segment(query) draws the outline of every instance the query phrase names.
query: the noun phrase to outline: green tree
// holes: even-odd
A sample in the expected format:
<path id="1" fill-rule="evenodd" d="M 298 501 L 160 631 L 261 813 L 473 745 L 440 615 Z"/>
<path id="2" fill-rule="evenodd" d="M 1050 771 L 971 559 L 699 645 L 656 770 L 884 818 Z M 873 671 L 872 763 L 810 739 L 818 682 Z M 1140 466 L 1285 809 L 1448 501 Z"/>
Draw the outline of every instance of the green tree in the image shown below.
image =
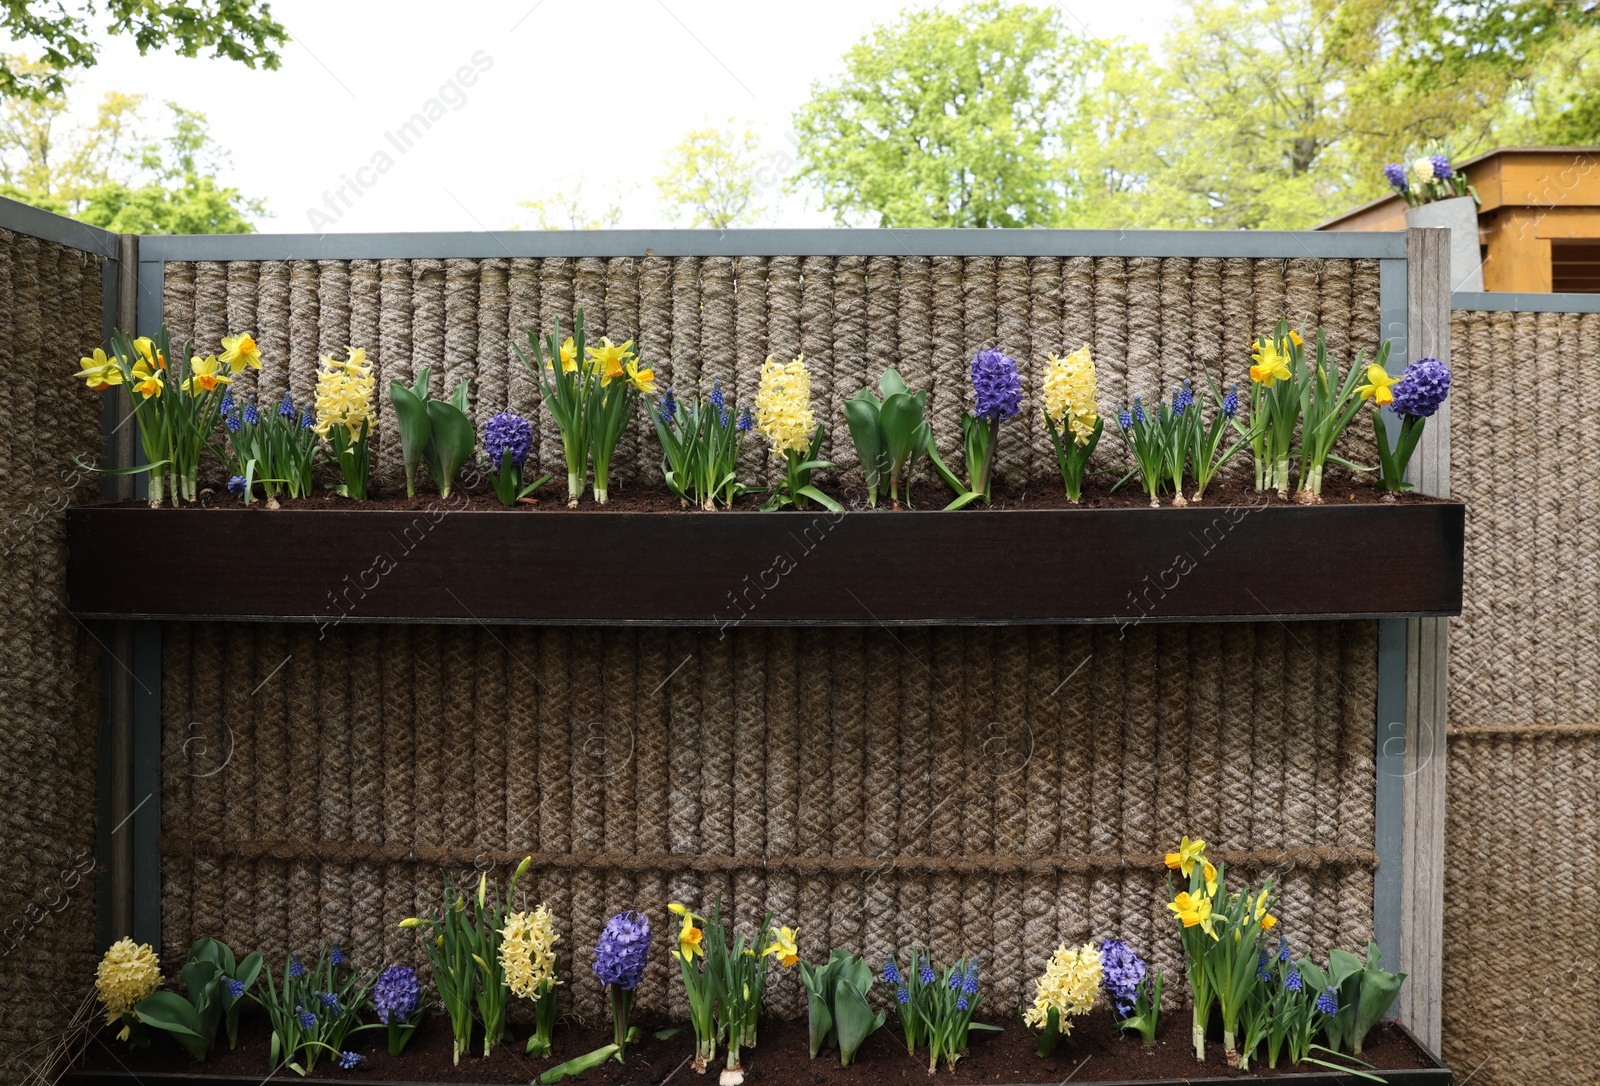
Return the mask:
<path id="1" fill-rule="evenodd" d="M 765 209 L 756 203 L 761 187 L 760 140 L 748 126 L 741 132 L 734 130 L 731 117 L 725 129 L 707 125 L 691 130 L 665 157 L 663 170 L 655 182 L 659 198 L 669 218 L 675 221 L 687 218 L 690 226 L 722 229 L 745 224 L 759 217 Z"/>
<path id="2" fill-rule="evenodd" d="M 1084 81 L 1101 61 L 1104 43 L 1090 42 L 1067 31 L 1059 12 L 997 0 L 976 0 L 953 12 L 930 10 L 906 12 L 894 24 L 878 26 L 845 54 L 842 76 L 813 86 L 810 100 L 795 115 L 801 169 L 796 182 L 814 187 L 841 224 L 852 220 L 886 226 L 1030 226 L 1056 223 L 1074 194 L 1061 157 L 1064 133 L 1074 125 L 1073 106 Z"/>
<path id="3" fill-rule="evenodd" d="M 69 109 L 67 95 L 0 99 L 0 194 L 121 233 L 252 233 L 253 219 L 266 214 L 262 203 L 216 181 L 228 157 L 210 137 L 204 115 L 169 102 L 170 132 L 160 139 L 152 135 L 143 120 L 144 98 L 112 92 L 103 97 L 93 122 L 73 127 L 65 120 Z M 13 70 L 28 71 L 41 65 L 23 58 L 6 57 Z"/>
<path id="4" fill-rule="evenodd" d="M 586 176 L 563 179 L 543 196 L 518 202 L 518 206 L 529 211 L 533 229 L 548 230 L 586 230 L 614 228 L 620 223 L 622 215 L 622 194 L 619 187 L 613 186 L 599 193 L 598 200 Z M 521 229 L 521 223 L 512 228 Z"/>
<path id="5" fill-rule="evenodd" d="M 278 69 L 277 50 L 287 39 L 285 28 L 271 17 L 270 5 L 258 0 L 53 0 L 0 0 L 0 31 L 10 42 L 42 53 L 43 67 L 30 69 L 13 64 L 9 58 L 0 59 L 0 98 L 63 96 L 71 71 L 95 66 L 103 38 L 114 36 L 132 37 L 142 56 L 155 49 L 194 58 L 207 49 L 210 56 L 234 60 L 252 68 Z"/>

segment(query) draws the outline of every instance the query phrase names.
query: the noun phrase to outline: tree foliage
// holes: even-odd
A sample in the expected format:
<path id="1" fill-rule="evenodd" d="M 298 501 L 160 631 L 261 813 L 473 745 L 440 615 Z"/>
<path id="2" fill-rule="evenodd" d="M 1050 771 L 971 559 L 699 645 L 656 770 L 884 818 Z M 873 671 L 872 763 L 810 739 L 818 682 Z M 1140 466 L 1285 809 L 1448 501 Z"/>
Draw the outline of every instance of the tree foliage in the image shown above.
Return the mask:
<path id="1" fill-rule="evenodd" d="M 688 218 L 690 226 L 720 229 L 749 224 L 766 210 L 757 203 L 763 186 L 760 140 L 749 127 L 737 132 L 730 117 L 726 127 L 703 126 L 692 130 L 667 153 L 662 172 L 656 178 L 657 195 L 669 218 L 677 222 Z"/>
<path id="2" fill-rule="evenodd" d="M 562 179 L 543 196 L 518 202 L 518 206 L 528 211 L 533 229 L 550 230 L 585 230 L 614 228 L 620 223 L 622 215 L 622 194 L 620 188 L 611 185 L 598 193 L 585 176 Z M 519 223 L 514 229 L 522 228 Z"/>
<path id="3" fill-rule="evenodd" d="M 36 99 L 65 94 L 71 71 L 95 66 L 101 46 L 99 40 L 109 36 L 130 36 L 143 56 L 155 48 L 193 58 L 208 50 L 210 56 L 234 60 L 252 68 L 276 69 L 280 64 L 276 49 L 288 39 L 284 27 L 271 17 L 270 5 L 260 0 L 77 0 L 0 0 L 0 32 L 11 42 L 41 56 L 42 66 L 19 66 L 10 58 L 0 59 L 0 98 L 27 97 Z"/>

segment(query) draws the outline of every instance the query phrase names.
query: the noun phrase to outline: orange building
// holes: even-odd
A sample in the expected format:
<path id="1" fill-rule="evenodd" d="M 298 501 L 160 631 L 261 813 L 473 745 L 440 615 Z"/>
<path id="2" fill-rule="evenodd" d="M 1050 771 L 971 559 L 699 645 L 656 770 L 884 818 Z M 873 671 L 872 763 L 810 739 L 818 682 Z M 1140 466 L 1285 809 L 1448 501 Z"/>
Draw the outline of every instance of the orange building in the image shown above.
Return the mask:
<path id="1" fill-rule="evenodd" d="M 1465 174 L 1481 200 L 1478 217 L 1484 288 L 1489 291 L 1541 292 L 1600 292 L 1600 147 L 1501 147 L 1456 164 Z M 1316 229 L 1380 231 L 1405 229 L 1407 204 L 1399 195 L 1385 196 L 1321 224 Z"/>

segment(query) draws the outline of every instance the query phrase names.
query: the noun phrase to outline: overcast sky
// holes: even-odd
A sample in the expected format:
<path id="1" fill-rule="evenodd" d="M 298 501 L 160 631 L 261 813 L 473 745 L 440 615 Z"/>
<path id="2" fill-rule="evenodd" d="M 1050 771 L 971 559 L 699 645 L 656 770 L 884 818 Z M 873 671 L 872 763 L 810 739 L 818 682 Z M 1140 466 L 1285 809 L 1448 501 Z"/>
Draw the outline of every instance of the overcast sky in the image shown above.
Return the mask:
<path id="1" fill-rule="evenodd" d="M 228 62 L 139 55 L 125 39 L 106 44 L 99 66 L 79 76 L 74 100 L 91 106 L 108 89 L 144 94 L 206 112 L 215 138 L 233 154 L 230 181 L 250 195 L 264 197 L 273 216 L 258 227 L 271 232 L 504 229 L 520 221 L 517 201 L 537 197 L 583 174 L 587 192 L 623 186 L 624 227 L 663 226 L 651 182 L 664 152 L 702 120 L 749 122 L 763 139 L 762 162 L 773 179 L 792 167 L 790 118 L 815 80 L 837 72 L 843 52 L 873 26 L 908 6 L 907 0 L 811 0 L 798 4 L 758 0 L 385 0 L 273 0 L 272 11 L 292 35 L 277 72 L 252 71 Z M 1176 6 L 1176 0 L 1077 1 L 1064 7 L 1072 23 L 1094 34 L 1156 43 Z M 830 219 L 795 198 L 772 193 L 772 226 L 828 225 Z M 416 112 L 433 115 L 429 125 L 403 128 Z"/>

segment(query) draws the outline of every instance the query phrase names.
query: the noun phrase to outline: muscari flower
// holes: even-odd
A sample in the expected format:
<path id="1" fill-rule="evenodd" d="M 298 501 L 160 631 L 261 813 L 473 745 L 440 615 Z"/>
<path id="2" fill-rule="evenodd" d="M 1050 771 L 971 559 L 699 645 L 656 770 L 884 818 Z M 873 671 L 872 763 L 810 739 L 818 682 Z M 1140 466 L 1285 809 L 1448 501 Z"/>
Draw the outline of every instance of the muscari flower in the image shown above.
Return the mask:
<path id="1" fill-rule="evenodd" d="M 1239 400 L 1236 383 L 1231 386 L 1230 390 L 1223 399 L 1222 410 L 1224 416 L 1230 419 L 1236 417 L 1239 409 Z"/>
<path id="2" fill-rule="evenodd" d="M 289 970 L 289 977 L 296 978 L 303 976 L 305 972 L 305 967 L 298 953 L 292 954 Z"/>
<path id="3" fill-rule="evenodd" d="M 414 969 L 408 966 L 395 965 L 387 968 L 380 974 L 373 988 L 372 999 L 379 1022 L 385 1024 L 403 1024 L 414 1014 L 420 1004 L 421 994 L 420 986 Z"/>
<path id="4" fill-rule="evenodd" d="M 231 492 L 242 495 L 246 489 L 246 480 L 244 476 L 240 475 L 234 475 L 230 477 L 226 488 Z"/>
<path id="5" fill-rule="evenodd" d="M 788 364 L 775 363 L 770 355 L 762 367 L 755 409 L 755 427 L 771 444 L 774 456 L 782 461 L 788 452 L 805 453 L 809 448 L 816 426 L 810 403 L 810 378 L 801 355 Z"/>
<path id="6" fill-rule="evenodd" d="M 749 407 L 746 405 L 741 410 L 736 425 L 739 432 L 744 433 L 748 433 L 754 426 L 754 418 Z"/>
<path id="7" fill-rule="evenodd" d="M 1145 413 L 1139 396 L 1135 396 L 1133 400 L 1133 414 L 1136 421 L 1141 424 L 1146 421 Z"/>
<path id="8" fill-rule="evenodd" d="M 290 392 L 286 390 L 280 403 L 277 414 L 281 417 L 293 420 L 296 415 Z"/>
<path id="9" fill-rule="evenodd" d="M 225 388 L 222 396 L 218 402 L 218 408 L 221 415 L 225 416 L 230 414 L 236 410 L 236 406 L 231 388 Z"/>
<path id="10" fill-rule="evenodd" d="M 1056 1010 L 1061 1035 L 1070 1035 L 1071 1017 L 1088 1013 L 1096 1001 L 1103 978 L 1101 955 L 1090 945 L 1086 944 L 1080 948 L 1061 946 L 1055 951 L 1044 972 L 1036 981 L 1036 992 L 1033 1004 L 1023 1015 L 1025 1025 L 1034 1030 L 1046 1028 L 1050 1010 Z"/>
<path id="11" fill-rule="evenodd" d="M 331 947 L 331 964 L 335 967 L 344 964 L 346 957 L 342 949 L 338 940 L 333 940 Z"/>
<path id="12" fill-rule="evenodd" d="M 1451 371 L 1439 359 L 1423 358 L 1410 364 L 1392 388 L 1392 409 L 1401 416 L 1423 418 L 1431 417 L 1448 396 L 1451 382 Z"/>
<path id="13" fill-rule="evenodd" d="M 352 1051 L 343 1051 L 338 1058 L 338 1063 L 341 1068 L 347 1070 L 352 1069 L 365 1060 L 363 1056 Z"/>
<path id="14" fill-rule="evenodd" d="M 919 980 L 924 985 L 931 985 L 936 979 L 935 973 L 928 959 L 925 956 L 920 963 L 919 972 Z"/>
<path id="15" fill-rule="evenodd" d="M 337 994 L 332 992 L 325 992 L 321 994 L 321 1003 L 323 1008 L 331 1011 L 336 1015 L 341 1012 Z"/>
<path id="16" fill-rule="evenodd" d="M 315 420 L 314 416 L 309 406 L 302 414 L 300 421 L 300 425 L 302 429 L 313 429 Z"/>
<path id="17" fill-rule="evenodd" d="M 1119 413 L 1119 424 L 1123 430 L 1131 429 L 1133 425 L 1133 418 L 1125 406 Z"/>
<path id="18" fill-rule="evenodd" d="M 534 911 L 510 913 L 501 931 L 502 939 L 499 956 L 507 985 L 516 996 L 536 999 L 541 993 L 559 982 L 556 978 L 556 957 L 553 947 L 560 937 L 554 930 L 552 912 L 541 903 Z"/>
<path id="19" fill-rule="evenodd" d="M 1173 403 L 1174 415 L 1180 417 L 1194 402 L 1190 381 L 1185 379 L 1180 390 L 1175 391 L 1173 395 Z"/>
<path id="20" fill-rule="evenodd" d="M 225 425 L 229 433 L 237 433 L 242 427 L 243 423 L 239 413 L 236 409 L 226 414 L 225 419 Z"/>
<path id="21" fill-rule="evenodd" d="M 957 1000 L 956 1006 L 959 1011 L 967 1011 L 969 1007 L 968 1001 L 965 995 L 960 995 Z"/>
<path id="22" fill-rule="evenodd" d="M 1404 165 L 1397 163 L 1390 163 L 1383 166 L 1383 172 L 1386 179 L 1391 186 L 1401 193 L 1407 192 L 1409 188 Z"/>
<path id="23" fill-rule="evenodd" d="M 309 1030 L 316 1026 L 317 1020 L 314 1014 L 306 1010 L 301 1006 L 297 1006 L 296 1011 L 301 1028 Z"/>
<path id="24" fill-rule="evenodd" d="M 531 422 L 514 413 L 504 412 L 492 416 L 485 425 L 484 436 L 484 447 L 492 469 L 498 471 L 508 452 L 512 466 L 521 468 L 530 453 L 533 437 Z"/>
<path id="25" fill-rule="evenodd" d="M 1288 962 L 1290 958 L 1290 949 L 1286 940 L 1281 940 L 1277 955 L 1277 959 L 1281 962 Z"/>
<path id="26" fill-rule="evenodd" d="M 253 397 L 246 405 L 243 411 L 243 420 L 245 424 L 251 425 L 255 425 L 259 423 L 259 416 L 255 401 Z"/>
<path id="27" fill-rule="evenodd" d="M 619 914 L 609 920 L 602 932 L 595 951 L 594 973 L 603 985 L 616 985 L 625 990 L 633 990 L 643 975 L 651 938 L 649 917 L 630 910 Z"/>
<path id="28" fill-rule="evenodd" d="M 1317 1010 L 1328 1015 L 1336 1014 L 1339 1008 L 1336 989 L 1329 987 L 1317 997 L 1315 1006 Z"/>
<path id="29" fill-rule="evenodd" d="M 1019 372 L 1016 361 L 998 350 L 989 349 L 980 352 L 972 359 L 970 374 L 975 395 L 974 416 L 989 421 L 1014 417 L 1019 414 L 1022 391 Z"/>
<path id="30" fill-rule="evenodd" d="M 132 1011 L 133 1007 L 155 991 L 160 981 L 160 960 L 149 944 L 136 944 L 128 937 L 119 940 L 108 949 L 97 967 L 95 984 L 98 996 L 106 1011 L 108 1025 Z M 125 1026 L 120 1036 L 125 1039 L 129 1031 Z"/>
<path id="31" fill-rule="evenodd" d="M 965 977 L 962 983 L 962 991 L 968 995 L 976 994 L 978 987 L 978 965 L 975 959 L 969 966 Z"/>
<path id="32" fill-rule="evenodd" d="M 1096 373 L 1089 346 L 1085 345 L 1063 359 L 1047 354 L 1041 399 L 1044 414 L 1059 427 L 1065 427 L 1080 447 L 1087 445 L 1098 420 L 1096 401 Z"/>
<path id="33" fill-rule="evenodd" d="M 226 982 L 227 991 L 231 999 L 237 999 L 241 997 L 245 991 L 246 985 L 240 980 L 233 978 L 228 978 Z"/>
<path id="34" fill-rule="evenodd" d="M 221 362 L 226 363 L 234 374 L 242 372 L 247 366 L 259 370 L 262 364 L 259 348 L 251 335 L 247 333 L 234 337 L 222 337 L 221 344 L 224 349 L 220 357 Z"/>
<path id="35" fill-rule="evenodd" d="M 882 972 L 882 979 L 886 984 L 895 985 L 899 985 L 901 978 L 897 967 L 892 957 L 885 960 Z"/>
<path id="36" fill-rule="evenodd" d="M 896 998 L 898 1003 L 903 1006 L 908 1004 L 910 1000 L 909 992 L 907 986 L 901 985 L 896 989 Z"/>
<path id="37" fill-rule="evenodd" d="M 1132 1014 L 1135 1007 L 1139 985 L 1145 980 L 1147 966 L 1127 942 L 1108 938 L 1102 943 L 1099 952 L 1105 990 L 1112 998 L 1117 1015 L 1124 1018 Z"/>
<path id="38" fill-rule="evenodd" d="M 720 413 L 725 413 L 725 398 L 722 388 L 722 383 L 720 379 L 714 380 L 714 386 L 709 398 L 712 405 L 716 407 Z"/>
<path id="39" fill-rule="evenodd" d="M 663 393 L 658 405 L 658 409 L 662 417 L 669 423 L 674 421 L 677 410 L 677 403 L 671 388 L 666 388 Z"/>
<path id="40" fill-rule="evenodd" d="M 1269 964 L 1271 957 L 1264 952 L 1259 955 L 1258 961 L 1257 978 L 1261 981 L 1266 981 L 1270 979 Z"/>
<path id="41" fill-rule="evenodd" d="M 1303 991 L 1303 980 L 1297 968 L 1291 967 L 1284 979 L 1284 986 L 1289 990 L 1297 993 Z"/>

